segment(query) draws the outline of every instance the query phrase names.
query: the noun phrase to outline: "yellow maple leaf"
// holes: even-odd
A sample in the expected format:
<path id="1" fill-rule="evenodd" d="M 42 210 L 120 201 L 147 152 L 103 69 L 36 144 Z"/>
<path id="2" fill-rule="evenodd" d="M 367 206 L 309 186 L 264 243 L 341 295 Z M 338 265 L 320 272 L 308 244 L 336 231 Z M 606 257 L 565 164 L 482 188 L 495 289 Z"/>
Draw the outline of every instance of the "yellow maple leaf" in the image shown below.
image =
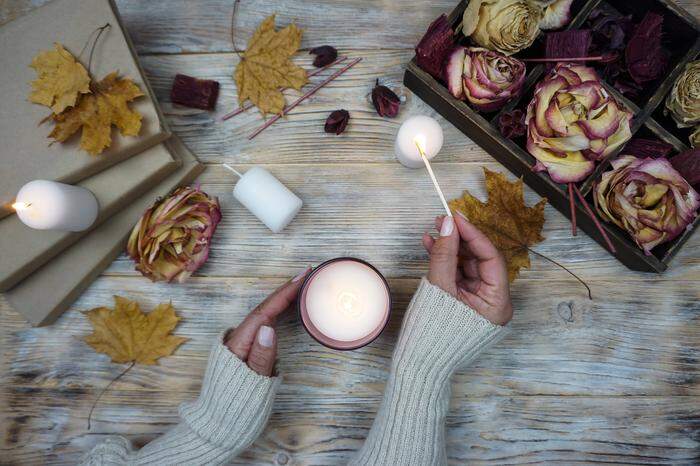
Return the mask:
<path id="1" fill-rule="evenodd" d="M 465 190 L 461 198 L 453 199 L 449 204 L 450 208 L 461 212 L 478 228 L 483 232 L 504 255 L 507 263 L 509 278 L 511 282 L 518 276 L 520 268 L 530 268 L 530 262 L 528 248 L 545 239 L 541 234 L 544 223 L 544 210 L 547 200 L 542 198 L 534 207 L 528 207 L 525 203 L 523 193 L 523 183 L 521 179 L 510 183 L 504 175 L 484 168 L 487 192 L 489 202 L 484 203 Z"/>
<path id="2" fill-rule="evenodd" d="M 57 114 L 74 105 L 80 94 L 90 94 L 90 78 L 88 73 L 81 63 L 77 62 L 71 53 L 64 48 L 60 43 L 54 43 L 55 50 L 41 52 L 34 57 L 30 66 L 36 71 L 38 76 L 36 80 L 32 81 L 32 91 L 29 96 L 30 101 L 49 107 Z"/>
<path id="3" fill-rule="evenodd" d="M 85 342 L 98 352 L 107 354 L 114 363 L 125 363 L 129 362 L 150 365 L 157 364 L 158 358 L 171 355 L 177 347 L 188 339 L 170 334 L 180 320 L 170 302 L 161 304 L 148 314 L 144 314 L 137 303 L 115 295 L 115 306 L 113 310 L 105 307 L 101 307 L 85 312 L 93 327 L 93 333 L 84 338 Z"/>
<path id="4" fill-rule="evenodd" d="M 111 145 L 112 137 L 112 125 L 116 126 L 124 136 L 135 136 L 140 133 L 142 116 L 137 112 L 130 109 L 128 103 L 144 94 L 132 80 L 125 78 L 119 78 L 116 72 L 109 74 L 102 80 L 94 85 L 94 93 L 82 97 L 77 105 L 57 115 L 51 115 L 56 125 L 49 136 L 60 143 L 65 141 L 82 128 L 80 147 L 93 155 L 98 154 Z"/>
<path id="5" fill-rule="evenodd" d="M 308 82 L 306 71 L 292 62 L 290 58 L 299 48 L 303 31 L 293 24 L 278 31 L 275 30 L 275 15 L 271 15 L 260 24 L 250 40 L 248 46 L 236 68 L 234 76 L 237 85 L 239 102 L 242 106 L 248 98 L 260 110 L 263 115 L 270 113 L 281 113 L 285 105 L 285 101 L 281 89 L 292 88 L 298 90 Z"/>

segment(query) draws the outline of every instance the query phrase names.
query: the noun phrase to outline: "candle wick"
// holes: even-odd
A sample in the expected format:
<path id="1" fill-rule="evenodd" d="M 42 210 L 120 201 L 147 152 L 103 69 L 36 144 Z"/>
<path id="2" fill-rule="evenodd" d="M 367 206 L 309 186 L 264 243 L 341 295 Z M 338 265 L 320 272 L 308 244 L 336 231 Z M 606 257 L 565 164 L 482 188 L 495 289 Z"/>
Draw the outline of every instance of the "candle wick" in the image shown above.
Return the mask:
<path id="1" fill-rule="evenodd" d="M 435 176 L 430 163 L 426 156 L 422 147 L 420 143 L 416 140 L 414 140 L 423 161 L 428 171 L 430 177 L 439 196 L 445 210 L 448 216 L 451 217 L 453 216 L 446 200 L 439 184 Z"/>
<path id="2" fill-rule="evenodd" d="M 224 162 L 223 167 L 227 169 L 236 175 L 240 178 L 244 177 L 243 176 L 241 173 L 231 166 L 225 163 Z"/>

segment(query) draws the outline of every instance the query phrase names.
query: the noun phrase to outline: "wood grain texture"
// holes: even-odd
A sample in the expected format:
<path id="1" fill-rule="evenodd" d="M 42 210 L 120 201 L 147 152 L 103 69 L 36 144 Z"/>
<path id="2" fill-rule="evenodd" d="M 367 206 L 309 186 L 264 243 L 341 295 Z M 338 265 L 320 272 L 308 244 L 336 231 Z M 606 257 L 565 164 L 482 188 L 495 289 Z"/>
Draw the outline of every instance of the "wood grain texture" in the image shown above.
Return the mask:
<path id="1" fill-rule="evenodd" d="M 396 304 L 388 329 L 374 344 L 348 354 L 322 348 L 303 332 L 293 312 L 279 321 L 280 369 L 285 378 L 268 427 L 258 441 L 234 464 L 343 465 L 365 438 L 380 400 L 402 314 L 427 264 L 419 238 L 442 210 L 428 177 L 394 163 L 393 138 L 400 123 L 412 114 L 436 114 L 401 85 L 402 73 L 417 40 L 434 17 L 453 8 L 456 0 L 394 2 L 365 0 L 302 0 L 242 2 L 236 37 L 242 47 L 257 21 L 276 10 L 279 25 L 295 21 L 306 29 L 302 47 L 330 44 L 363 61 L 250 143 L 245 137 L 262 122 L 254 110 L 221 124 L 215 118 L 238 105 L 231 75 L 237 60 L 227 35 L 231 0 L 116 0 L 143 64 L 172 128 L 209 167 L 199 180 L 204 190 L 220 198 L 224 215 L 208 263 L 185 285 L 153 284 L 133 271 L 133 263 L 122 255 L 53 327 L 31 328 L 0 299 L 0 464 L 74 464 L 83 452 L 110 434 L 126 435 L 139 447 L 177 423 L 176 405 L 197 395 L 211 341 L 222 329 L 235 324 L 279 283 L 303 267 L 341 254 L 367 258 L 389 278 Z M 546 208 L 545 241 L 535 249 L 566 265 L 592 285 L 594 301 L 585 300 L 585 290 L 562 270 L 537 257 L 512 288 L 516 313 L 509 336 L 455 378 L 447 433 L 449 464 L 700 464 L 700 236 L 695 235 L 663 276 L 630 272 L 584 234 L 572 239 L 567 220 L 550 207 Z M 93 431 L 86 432 L 87 412 L 98 391 L 122 369 L 80 341 L 90 328 L 80 311 L 111 303 L 114 293 L 138 300 L 147 309 L 170 299 L 184 319 L 176 332 L 191 339 L 172 356 L 153 367 L 136 367 L 107 393 L 96 408 Z M 304 199 L 305 207 L 284 233 L 274 235 L 231 198 L 232 176 L 219 165 L 226 162 L 244 170 L 257 163 L 265 166 Z M 433 166 L 448 198 L 466 189 L 484 197 L 482 166 L 505 172 L 489 155 L 441 118 L 446 144 Z M 220 81 L 221 94 L 215 114 L 171 105 L 168 91 L 177 72 Z M 393 88 L 404 100 L 397 119 L 379 119 L 367 98 L 375 79 Z M 351 124 L 342 136 L 326 135 L 321 128 L 328 113 L 341 107 L 351 111 Z M 40 5 L 47 0 L 5 0 L 0 3 L 0 23 Z M 700 1 L 682 0 L 678 3 L 700 17 Z M 526 201 L 534 204 L 538 197 L 526 187 Z M 296 57 L 301 65 L 311 67 L 308 55 Z"/>

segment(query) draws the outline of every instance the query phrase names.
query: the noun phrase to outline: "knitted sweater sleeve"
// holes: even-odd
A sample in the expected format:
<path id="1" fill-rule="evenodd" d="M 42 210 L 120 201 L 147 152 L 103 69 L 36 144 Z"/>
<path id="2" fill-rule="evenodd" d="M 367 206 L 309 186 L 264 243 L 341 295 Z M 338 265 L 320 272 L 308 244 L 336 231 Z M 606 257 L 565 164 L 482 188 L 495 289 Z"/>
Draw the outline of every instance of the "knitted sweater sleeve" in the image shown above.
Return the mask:
<path id="1" fill-rule="evenodd" d="M 400 335 L 393 356 L 391 369 L 380 408 L 364 445 L 350 464 L 354 466 L 375 465 L 441 465 L 446 463 L 444 428 L 450 395 L 450 378 L 459 366 L 469 363 L 491 343 L 497 340 L 505 331 L 504 327 L 493 324 L 464 304 L 423 279 L 405 314 Z"/>
<path id="2" fill-rule="evenodd" d="M 117 465 L 174 464 L 203 465 L 226 464 L 253 443 L 262 431 L 269 417 L 275 393 L 280 382 L 278 377 L 271 378 L 258 375 L 224 346 L 220 337 L 211 352 L 200 395 L 196 401 L 182 404 L 178 410 L 182 421 L 168 432 L 136 451 L 132 447 L 129 441 L 122 437 L 111 437 L 94 447 L 83 459 L 82 465 Z"/>

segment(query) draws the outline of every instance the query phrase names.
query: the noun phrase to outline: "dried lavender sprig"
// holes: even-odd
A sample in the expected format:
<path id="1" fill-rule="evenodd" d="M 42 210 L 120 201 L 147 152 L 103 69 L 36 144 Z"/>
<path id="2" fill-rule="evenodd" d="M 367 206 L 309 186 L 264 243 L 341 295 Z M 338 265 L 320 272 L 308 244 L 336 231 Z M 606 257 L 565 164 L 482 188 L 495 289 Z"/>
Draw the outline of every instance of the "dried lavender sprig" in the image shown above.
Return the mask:
<path id="1" fill-rule="evenodd" d="M 268 127 L 270 126 L 280 118 L 288 113 L 300 103 L 310 97 L 320 89 L 333 80 L 361 61 L 361 57 L 355 59 L 331 75 L 323 81 L 307 92 L 287 107 L 279 114 L 276 115 L 271 118 L 264 124 L 252 133 L 247 139 L 251 140 Z"/>

